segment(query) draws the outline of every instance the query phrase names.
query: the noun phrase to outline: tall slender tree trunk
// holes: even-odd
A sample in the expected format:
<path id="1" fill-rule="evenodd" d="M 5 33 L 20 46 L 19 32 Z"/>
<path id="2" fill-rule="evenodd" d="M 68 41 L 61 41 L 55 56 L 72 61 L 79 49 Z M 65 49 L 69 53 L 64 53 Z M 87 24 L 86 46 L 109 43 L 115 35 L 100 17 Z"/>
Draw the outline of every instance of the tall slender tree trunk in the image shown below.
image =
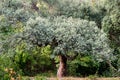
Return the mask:
<path id="1" fill-rule="evenodd" d="M 59 56 L 60 60 L 59 67 L 57 72 L 57 76 L 58 78 L 62 78 L 62 77 L 66 76 L 66 66 L 67 58 L 63 55 L 61 55 Z"/>

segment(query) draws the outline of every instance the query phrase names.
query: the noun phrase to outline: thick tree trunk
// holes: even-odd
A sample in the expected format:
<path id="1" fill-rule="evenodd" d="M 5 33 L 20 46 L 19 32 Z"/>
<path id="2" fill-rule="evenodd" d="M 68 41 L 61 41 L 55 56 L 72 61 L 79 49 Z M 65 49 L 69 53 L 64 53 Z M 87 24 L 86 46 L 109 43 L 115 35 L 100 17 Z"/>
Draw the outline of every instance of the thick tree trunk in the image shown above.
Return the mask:
<path id="1" fill-rule="evenodd" d="M 64 77 L 66 74 L 66 66 L 67 58 L 65 56 L 61 55 L 58 57 L 60 58 L 60 62 L 59 67 L 57 73 L 57 77 L 60 78 Z"/>

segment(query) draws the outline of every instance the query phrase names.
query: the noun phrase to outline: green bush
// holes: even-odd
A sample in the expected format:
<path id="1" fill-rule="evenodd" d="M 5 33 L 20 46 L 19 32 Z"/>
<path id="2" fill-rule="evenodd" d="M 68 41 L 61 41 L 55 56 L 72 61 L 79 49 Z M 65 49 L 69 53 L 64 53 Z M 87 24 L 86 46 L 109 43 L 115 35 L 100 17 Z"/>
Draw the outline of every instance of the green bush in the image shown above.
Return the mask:
<path id="1" fill-rule="evenodd" d="M 15 79 L 19 77 L 19 75 L 23 74 L 22 73 L 18 66 L 14 63 L 10 57 L 4 54 L 1 54 L 0 57 L 0 64 L 1 62 L 0 67 L 0 79 L 3 80 L 10 80 L 10 78 L 15 78 Z"/>
<path id="2" fill-rule="evenodd" d="M 92 56 L 87 55 L 81 56 L 79 55 L 76 59 L 72 61 L 68 61 L 68 66 L 69 64 L 68 69 L 69 67 L 68 71 L 69 75 L 79 76 L 83 76 L 81 77 L 86 76 L 93 75 L 97 74 L 99 66 L 99 63 L 92 58 Z"/>
<path id="3" fill-rule="evenodd" d="M 25 76 L 26 75 L 30 75 L 30 76 L 34 75 L 38 73 L 42 73 L 52 69 L 53 67 L 50 57 L 51 50 L 49 45 L 45 47 L 40 47 L 36 46 L 30 47 L 31 48 L 27 50 L 27 48 L 29 48 L 26 43 L 21 43 L 21 44 L 17 46 L 15 52 L 16 52 L 15 54 L 14 61 L 22 70 Z"/>

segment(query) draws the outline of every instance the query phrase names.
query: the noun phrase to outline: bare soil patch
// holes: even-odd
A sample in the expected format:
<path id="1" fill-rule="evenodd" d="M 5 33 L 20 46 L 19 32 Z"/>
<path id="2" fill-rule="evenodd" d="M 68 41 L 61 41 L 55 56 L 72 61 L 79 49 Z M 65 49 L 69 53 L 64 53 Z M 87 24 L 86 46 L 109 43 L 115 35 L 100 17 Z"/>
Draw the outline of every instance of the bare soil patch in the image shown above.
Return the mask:
<path id="1" fill-rule="evenodd" d="M 85 78 L 73 77 L 66 77 L 64 78 L 59 79 L 57 78 L 48 78 L 48 80 L 120 80 L 120 77 L 116 77 L 106 78 Z"/>

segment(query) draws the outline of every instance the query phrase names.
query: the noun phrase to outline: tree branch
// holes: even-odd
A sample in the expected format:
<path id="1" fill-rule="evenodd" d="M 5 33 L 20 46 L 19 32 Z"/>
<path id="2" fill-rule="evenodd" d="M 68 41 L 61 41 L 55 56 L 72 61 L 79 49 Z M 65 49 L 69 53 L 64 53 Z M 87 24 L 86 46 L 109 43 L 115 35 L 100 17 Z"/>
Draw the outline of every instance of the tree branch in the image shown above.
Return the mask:
<path id="1" fill-rule="evenodd" d="M 35 9 L 37 11 L 40 9 L 35 5 L 38 3 L 32 0 L 32 4 L 31 2 L 32 6 L 32 9 Z"/>
<path id="2" fill-rule="evenodd" d="M 66 55 L 68 54 L 65 55 L 68 60 L 74 60 L 78 55 L 77 51 L 76 54 L 72 56 Z"/>
<path id="3" fill-rule="evenodd" d="M 115 40 L 120 46 L 120 41 L 116 39 L 117 38 L 113 35 L 110 35 L 113 40 Z"/>

